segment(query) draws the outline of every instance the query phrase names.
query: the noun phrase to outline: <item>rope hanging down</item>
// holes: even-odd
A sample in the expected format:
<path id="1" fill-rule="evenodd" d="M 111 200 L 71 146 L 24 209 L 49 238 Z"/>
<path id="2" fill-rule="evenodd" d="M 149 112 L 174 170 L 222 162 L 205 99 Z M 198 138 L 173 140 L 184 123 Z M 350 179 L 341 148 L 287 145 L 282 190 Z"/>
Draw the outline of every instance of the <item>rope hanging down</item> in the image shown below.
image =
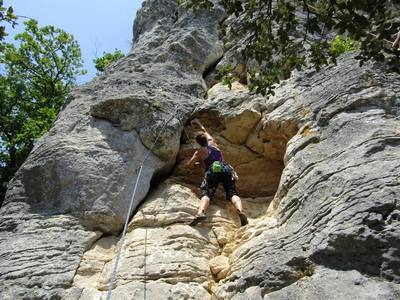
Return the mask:
<path id="1" fill-rule="evenodd" d="M 117 270 L 121 255 L 122 248 L 126 234 L 128 225 L 129 217 L 130 217 L 135 197 L 144 165 L 150 154 L 153 151 L 156 144 L 162 133 L 164 132 L 167 125 L 173 118 L 177 116 L 179 105 L 175 111 L 170 117 L 163 125 L 153 143 L 152 147 L 147 149 L 147 153 L 140 165 L 137 177 L 135 183 L 134 188 L 130 202 L 129 208 L 126 217 L 123 230 L 120 241 L 119 240 L 119 245 L 115 262 L 113 268 L 112 274 L 110 279 L 108 291 L 106 300 L 110 300 L 111 299 L 113 287 L 115 283 Z M 181 123 L 179 119 L 178 118 L 178 122 Z"/>

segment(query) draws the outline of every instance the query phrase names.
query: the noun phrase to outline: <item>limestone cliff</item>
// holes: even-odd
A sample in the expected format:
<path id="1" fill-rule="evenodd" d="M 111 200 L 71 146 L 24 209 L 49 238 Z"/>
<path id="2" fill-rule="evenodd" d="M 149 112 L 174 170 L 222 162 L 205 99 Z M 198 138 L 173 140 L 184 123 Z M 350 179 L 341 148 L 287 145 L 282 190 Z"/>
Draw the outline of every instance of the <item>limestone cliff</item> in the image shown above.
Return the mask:
<path id="1" fill-rule="evenodd" d="M 218 31 L 218 23 L 227 17 L 219 6 L 208 12 L 189 13 L 172 0 L 147 0 L 137 15 L 134 28 L 135 46 L 129 54 L 91 82 L 75 89 L 49 133 L 38 141 L 29 157 L 10 184 L 4 205 L 0 211 L 0 299 L 105 299 L 118 242 L 138 169 L 148 149 L 152 148 L 141 178 L 135 208 L 123 246 L 112 299 L 400 299 L 400 284 L 400 76 L 386 72 L 383 66 L 371 63 L 359 67 L 351 53 L 342 57 L 336 66 L 300 72 L 278 86 L 274 97 L 268 98 L 250 94 L 245 85 L 236 82 L 231 90 L 212 79 L 212 68 L 237 54 L 225 48 Z M 218 140 L 227 159 L 239 173 L 238 189 L 249 217 L 249 225 L 241 228 L 233 207 L 219 193 L 209 211 L 207 221 L 195 227 L 186 225 L 197 210 L 201 169 L 187 170 L 183 164 L 194 151 L 193 128 L 186 123 L 197 116 Z"/>

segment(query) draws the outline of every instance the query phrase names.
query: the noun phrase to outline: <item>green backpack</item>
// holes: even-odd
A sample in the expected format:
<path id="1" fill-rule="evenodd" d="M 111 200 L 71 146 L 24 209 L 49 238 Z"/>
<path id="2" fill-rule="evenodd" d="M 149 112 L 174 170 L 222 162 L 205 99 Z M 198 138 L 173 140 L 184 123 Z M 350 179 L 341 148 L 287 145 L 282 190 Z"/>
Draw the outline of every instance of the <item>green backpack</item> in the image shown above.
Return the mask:
<path id="1" fill-rule="evenodd" d="M 221 162 L 219 161 L 214 161 L 211 166 L 211 169 L 213 173 L 221 173 L 223 170 L 223 166 Z"/>

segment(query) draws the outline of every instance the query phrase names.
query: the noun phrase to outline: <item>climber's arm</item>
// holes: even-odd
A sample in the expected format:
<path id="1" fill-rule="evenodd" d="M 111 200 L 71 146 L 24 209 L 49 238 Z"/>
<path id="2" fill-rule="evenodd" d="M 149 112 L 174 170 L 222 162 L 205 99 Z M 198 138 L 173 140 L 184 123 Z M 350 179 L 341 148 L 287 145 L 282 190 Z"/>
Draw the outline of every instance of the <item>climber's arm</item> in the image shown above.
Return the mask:
<path id="1" fill-rule="evenodd" d="M 400 30 L 397 34 L 396 38 L 392 45 L 393 48 L 397 48 L 395 47 L 399 46 L 400 38 Z"/>
<path id="2" fill-rule="evenodd" d="M 186 163 L 186 167 L 192 167 L 195 163 L 199 161 L 200 156 L 199 154 L 199 150 L 197 150 L 193 155 L 190 160 Z"/>
<path id="3" fill-rule="evenodd" d="M 208 154 L 206 149 L 201 148 L 201 149 L 195 151 L 195 152 L 191 158 L 186 164 L 186 167 L 191 167 L 198 162 L 201 163 L 202 163 L 205 158 L 206 158 Z"/>
<path id="4" fill-rule="evenodd" d="M 201 123 L 197 118 L 191 122 L 198 125 L 204 133 L 206 137 L 208 142 L 212 145 L 216 147 L 218 147 L 218 146 L 214 139 L 211 135 Z"/>

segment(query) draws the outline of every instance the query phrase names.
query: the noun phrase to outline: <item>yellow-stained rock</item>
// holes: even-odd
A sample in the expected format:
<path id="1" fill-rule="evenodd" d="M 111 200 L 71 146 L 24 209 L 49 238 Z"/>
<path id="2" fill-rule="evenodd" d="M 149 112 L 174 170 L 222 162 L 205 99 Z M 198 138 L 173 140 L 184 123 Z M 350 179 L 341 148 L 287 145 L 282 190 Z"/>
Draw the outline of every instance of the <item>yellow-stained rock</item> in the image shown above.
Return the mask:
<path id="1" fill-rule="evenodd" d="M 239 219 L 233 205 L 228 201 L 217 198 L 213 201 L 207 212 L 207 220 L 193 227 L 186 225 L 196 213 L 200 201 L 191 186 L 182 184 L 178 178 L 171 178 L 158 185 L 149 195 L 129 224 L 128 232 L 124 241 L 113 294 L 117 296 L 126 292 L 124 287 L 133 286 L 140 287 L 143 281 L 149 282 L 149 286 L 159 283 L 168 286 L 181 285 L 181 289 L 186 290 L 190 293 L 204 293 L 204 300 L 216 290 L 219 281 L 227 277 L 231 272 L 229 257 L 238 247 L 267 228 L 271 223 L 262 221 L 272 197 L 252 198 L 243 198 L 243 205 L 251 225 L 239 229 Z M 105 296 L 115 261 L 115 251 L 117 238 L 106 237 L 98 241 L 95 246 L 85 254 L 74 281 L 74 287 L 83 288 L 81 299 L 95 300 Z"/>
<path id="2" fill-rule="evenodd" d="M 217 280 L 221 280 L 227 277 L 230 272 L 230 268 L 228 267 L 220 271 L 217 275 Z"/>
<path id="3" fill-rule="evenodd" d="M 242 227 L 239 229 L 233 232 L 233 236 L 223 249 L 222 255 L 231 257 L 235 250 L 249 241 L 262 234 L 268 230 L 270 232 L 275 232 L 277 225 L 277 220 L 273 217 L 269 217 L 263 216 L 258 218 L 252 219 L 249 218 L 249 223 L 251 226 Z"/>
<path id="4" fill-rule="evenodd" d="M 229 224 L 230 225 L 223 226 L 225 225 L 219 226 L 213 226 L 213 228 L 212 229 L 214 233 L 220 246 L 222 247 L 226 244 L 234 237 L 233 231 L 237 228 L 233 226 Z"/>
<path id="5" fill-rule="evenodd" d="M 244 92 L 248 91 L 248 90 L 247 86 L 237 81 L 234 81 L 232 84 L 231 90 L 227 85 L 223 85 L 222 83 L 218 83 L 214 85 L 213 86 L 213 87 L 209 89 L 207 93 L 208 97 L 212 97 L 225 92 L 226 93 L 231 93 L 243 91 Z"/>
<path id="6" fill-rule="evenodd" d="M 217 136 L 216 139 L 220 148 L 223 152 L 224 158 L 228 163 L 235 167 L 240 164 L 248 163 L 262 156 L 254 152 L 247 147 L 242 145 L 239 145 L 231 143 L 223 137 Z"/>
<path id="7" fill-rule="evenodd" d="M 220 133 L 227 139 L 232 143 L 237 144 L 243 144 L 246 140 L 251 131 L 261 118 L 261 113 L 257 111 L 251 110 L 245 110 L 238 115 L 226 117 L 225 120 L 225 125 L 226 129 Z"/>
<path id="8" fill-rule="evenodd" d="M 160 184 L 158 188 L 152 191 L 149 195 L 145 205 L 141 205 L 138 211 L 129 224 L 129 230 L 133 230 L 134 228 L 143 226 L 150 227 L 157 227 L 164 226 L 176 223 L 189 222 L 194 215 L 196 214 L 199 202 L 198 196 L 194 192 L 192 188 L 180 184 L 173 180 L 168 180 Z"/>
<path id="9" fill-rule="evenodd" d="M 271 160 L 261 157 L 248 163 L 236 166 L 235 169 L 239 176 L 239 180 L 237 184 L 238 193 L 243 197 L 261 197 L 274 195 L 278 187 L 280 179 L 280 176 L 284 167 L 282 162 L 277 160 Z"/>
<path id="10" fill-rule="evenodd" d="M 257 125 L 257 126 L 248 137 L 246 141 L 246 145 L 251 149 L 257 153 L 261 154 L 265 157 L 272 159 L 283 161 L 284 155 L 286 151 L 287 143 L 298 131 L 298 125 L 295 121 L 289 120 L 264 120 Z"/>
<path id="11" fill-rule="evenodd" d="M 246 146 L 253 151 L 258 154 L 262 155 L 264 151 L 264 148 L 263 143 L 259 136 L 259 132 L 261 127 L 261 124 L 260 124 L 251 132 L 246 141 Z"/>
<path id="12" fill-rule="evenodd" d="M 209 263 L 210 265 L 210 269 L 213 274 L 217 274 L 218 273 L 229 266 L 229 258 L 225 256 L 221 255 L 220 255 L 211 259 Z"/>
<path id="13" fill-rule="evenodd" d="M 98 282 L 99 277 L 106 263 L 113 259 L 116 251 L 116 245 L 118 238 L 113 236 L 110 236 L 99 239 L 92 247 L 92 248 L 83 255 L 80 265 L 74 278 L 74 286 L 85 288 L 98 288 L 99 285 Z"/>
<path id="14" fill-rule="evenodd" d="M 211 272 L 216 276 L 218 280 L 220 280 L 226 277 L 226 276 L 229 271 L 229 258 L 225 256 L 221 255 L 217 256 L 212 259 L 211 259 L 209 263 Z"/>
<path id="15" fill-rule="evenodd" d="M 209 271 L 208 260 L 218 254 L 218 245 L 214 236 L 209 229 L 192 227 L 185 225 L 174 225 L 161 228 L 137 228 L 127 234 L 123 248 L 123 254 L 120 261 L 117 277 L 117 287 L 131 282 L 140 281 L 145 279 L 150 280 L 159 280 L 173 284 L 187 282 L 196 282 L 200 284 L 207 280 Z M 114 261 L 107 264 L 101 275 L 100 280 L 101 289 L 106 289 Z"/>

